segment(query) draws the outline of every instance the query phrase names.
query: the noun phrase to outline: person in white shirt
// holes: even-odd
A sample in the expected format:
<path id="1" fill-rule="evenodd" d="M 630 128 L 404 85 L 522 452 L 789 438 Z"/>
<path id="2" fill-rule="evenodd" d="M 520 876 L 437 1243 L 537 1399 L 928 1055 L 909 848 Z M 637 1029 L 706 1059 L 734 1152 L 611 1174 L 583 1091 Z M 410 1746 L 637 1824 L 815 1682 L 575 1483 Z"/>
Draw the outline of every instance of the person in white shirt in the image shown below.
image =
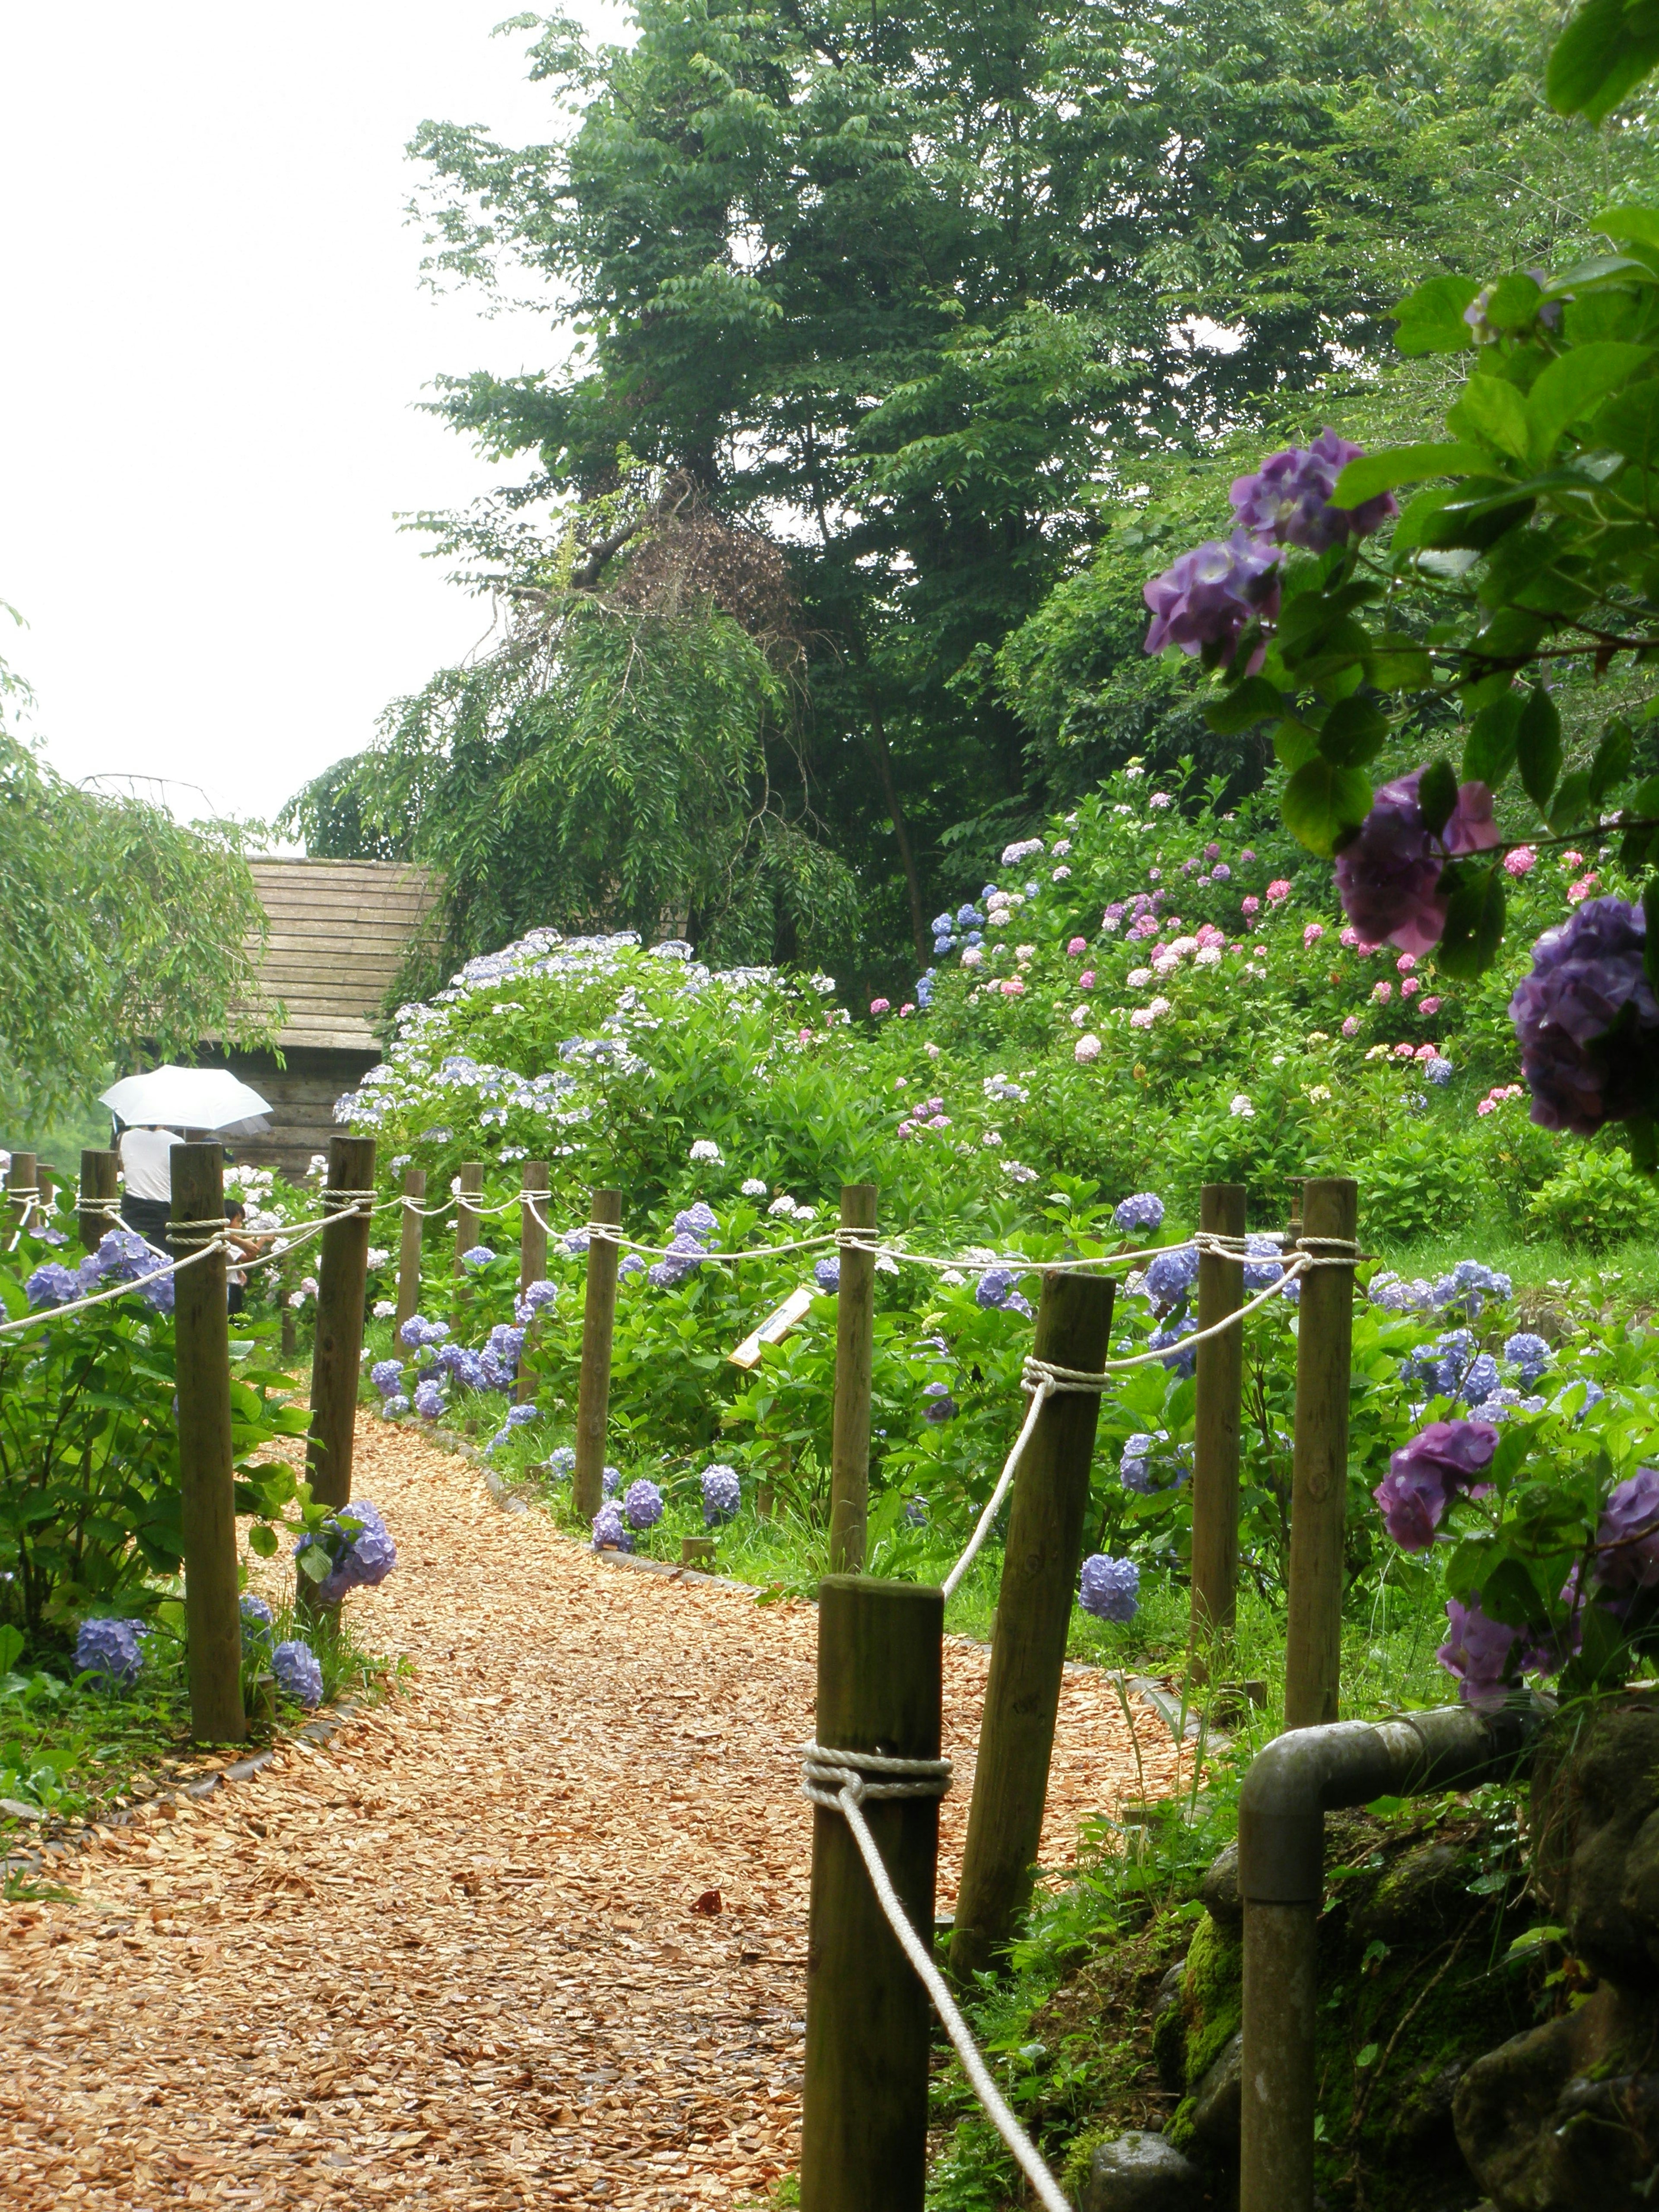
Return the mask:
<path id="1" fill-rule="evenodd" d="M 164 1249 L 171 1203 L 170 1152 L 173 1147 L 184 1140 L 175 1133 L 153 1125 L 127 1127 L 122 1133 L 118 1146 L 125 1185 L 120 1216 L 127 1226 L 159 1249 Z"/>

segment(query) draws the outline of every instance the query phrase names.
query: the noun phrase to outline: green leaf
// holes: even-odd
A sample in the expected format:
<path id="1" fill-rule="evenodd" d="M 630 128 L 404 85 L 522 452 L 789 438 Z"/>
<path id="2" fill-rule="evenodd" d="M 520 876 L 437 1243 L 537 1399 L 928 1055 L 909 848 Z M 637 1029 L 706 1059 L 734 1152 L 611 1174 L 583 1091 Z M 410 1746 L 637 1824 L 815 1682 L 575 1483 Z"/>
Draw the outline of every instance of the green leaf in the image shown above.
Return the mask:
<path id="1" fill-rule="evenodd" d="M 1379 2053 L 1380 2045 L 1374 2041 L 1366 2044 L 1356 2055 L 1354 2063 L 1358 2069 L 1367 2069 L 1375 2063 Z"/>
<path id="2" fill-rule="evenodd" d="M 1613 239 L 1629 240 L 1659 247 L 1659 206 L 1650 204 L 1617 204 L 1601 210 L 1593 218 L 1592 228 Z"/>
<path id="3" fill-rule="evenodd" d="M 307 1545 L 298 1553 L 296 1563 L 299 1570 L 313 1581 L 320 1583 L 331 1571 L 332 1563 L 325 1547 L 319 1543 Z"/>
<path id="4" fill-rule="evenodd" d="M 1462 350 L 1473 343 L 1473 332 L 1462 316 L 1480 288 L 1476 281 L 1449 275 L 1429 279 L 1399 302 L 1393 312 L 1396 319 L 1395 345 L 1402 354 L 1415 355 Z"/>
<path id="5" fill-rule="evenodd" d="M 1528 695 L 1516 727 L 1516 754 L 1522 781 L 1528 795 L 1540 811 L 1546 811 L 1561 767 L 1562 750 L 1559 714 L 1549 693 L 1540 684 Z"/>
<path id="6" fill-rule="evenodd" d="M 1317 738 L 1317 750 L 1328 761 L 1340 767 L 1362 767 L 1379 752 L 1389 731 L 1387 720 L 1376 707 L 1354 696 L 1339 701 L 1330 710 Z"/>
<path id="7" fill-rule="evenodd" d="M 1522 330 L 1534 321 L 1543 295 L 1538 279 L 1525 272 L 1515 272 L 1504 276 L 1490 291 L 1483 309 L 1485 321 L 1495 330 Z"/>
<path id="8" fill-rule="evenodd" d="M 1521 694 L 1511 692 L 1482 708 L 1472 720 L 1462 757 L 1462 774 L 1465 780 L 1482 781 L 1495 792 L 1502 786 L 1516 760 L 1519 725 L 1524 703 Z"/>
<path id="9" fill-rule="evenodd" d="M 23 1650 L 25 1640 L 21 1632 L 13 1624 L 0 1625 L 0 1674 L 9 1674 L 14 1663 Z"/>
<path id="10" fill-rule="evenodd" d="M 1624 720 L 1616 719 L 1607 724 L 1589 770 L 1589 795 L 1591 804 L 1597 805 L 1629 775 L 1634 757 L 1633 732 Z"/>
<path id="11" fill-rule="evenodd" d="M 1650 878 L 1643 892 L 1642 900 L 1645 929 L 1644 959 L 1644 969 L 1650 983 L 1659 990 L 1659 875 Z"/>
<path id="12" fill-rule="evenodd" d="M 1590 778 L 1588 770 L 1571 772 L 1559 786 L 1548 811 L 1550 828 L 1558 831 L 1576 828 L 1590 801 Z"/>
<path id="13" fill-rule="evenodd" d="M 1260 675 L 1247 677 L 1233 688 L 1203 707 L 1204 717 L 1210 729 L 1217 734 L 1231 735 L 1244 732 L 1266 719 L 1284 713 L 1285 701 L 1278 689 Z"/>
<path id="14" fill-rule="evenodd" d="M 1436 964 L 1443 973 L 1461 978 L 1477 976 L 1491 965 L 1502 943 L 1506 909 L 1502 867 L 1483 866 L 1476 871 L 1460 871 L 1449 902 L 1446 928 L 1435 954 Z"/>
<path id="15" fill-rule="evenodd" d="M 1430 655 L 1419 641 L 1403 633 L 1385 632 L 1373 640 L 1372 661 L 1375 685 L 1384 692 L 1401 692 L 1428 688 L 1433 684 L 1433 668 Z"/>
<path id="16" fill-rule="evenodd" d="M 1659 465 L 1659 378 L 1649 376 L 1610 396 L 1595 416 L 1588 435 L 1595 446 L 1612 447 L 1635 465 L 1649 471 Z"/>
<path id="17" fill-rule="evenodd" d="M 1332 494 L 1332 504 L 1340 507 L 1352 507 L 1402 484 L 1433 477 L 1476 471 L 1486 465 L 1486 456 L 1480 448 L 1460 443 L 1443 441 L 1415 444 L 1379 451 L 1349 462 L 1340 474 Z"/>
<path id="18" fill-rule="evenodd" d="M 1324 857 L 1331 856 L 1339 840 L 1362 823 L 1370 809 L 1373 788 L 1361 769 L 1335 764 L 1321 757 L 1305 761 L 1289 779 L 1283 793 L 1282 813 L 1286 827 L 1310 849 Z"/>
<path id="19" fill-rule="evenodd" d="M 1273 739 L 1276 757 L 1286 770 L 1294 771 L 1316 756 L 1320 749 L 1319 734 L 1307 725 L 1299 721 L 1287 720 L 1280 722 L 1273 732 Z"/>
<path id="20" fill-rule="evenodd" d="M 1623 0 L 1586 0 L 1551 47 L 1546 70 L 1546 94 L 1551 106 L 1564 115 L 1583 114 L 1591 124 L 1600 123 L 1659 60 L 1659 35 L 1637 33 L 1630 26 Z"/>
<path id="21" fill-rule="evenodd" d="M 1516 386 L 1499 376 L 1477 374 L 1469 378 L 1459 399 L 1448 412 L 1447 422 L 1462 434 L 1468 434 L 1490 451 L 1524 460 L 1529 453 L 1528 407 Z"/>
<path id="22" fill-rule="evenodd" d="M 1426 828 L 1431 836 L 1439 836 L 1456 807 L 1458 794 L 1457 777 L 1449 761 L 1442 756 L 1424 769 L 1419 786 L 1419 805 Z"/>
<path id="23" fill-rule="evenodd" d="M 1620 341 L 1604 340 L 1583 344 L 1554 360 L 1537 376 L 1525 404 L 1531 460 L 1540 467 L 1549 460 L 1563 432 L 1603 399 L 1633 381 L 1639 370 L 1651 363 L 1654 356 L 1648 348 Z"/>
<path id="24" fill-rule="evenodd" d="M 1443 485 L 1431 487 L 1418 494 L 1403 510 L 1390 542 L 1390 552 L 1396 559 L 1400 554 L 1418 549 L 1429 542 L 1425 534 L 1432 522 L 1455 495 L 1455 486 Z"/>
<path id="25" fill-rule="evenodd" d="M 264 1559 L 275 1556 L 278 1548 L 278 1539 L 274 1530 L 265 1522 L 255 1522 L 248 1531 L 248 1541 L 250 1549 Z"/>

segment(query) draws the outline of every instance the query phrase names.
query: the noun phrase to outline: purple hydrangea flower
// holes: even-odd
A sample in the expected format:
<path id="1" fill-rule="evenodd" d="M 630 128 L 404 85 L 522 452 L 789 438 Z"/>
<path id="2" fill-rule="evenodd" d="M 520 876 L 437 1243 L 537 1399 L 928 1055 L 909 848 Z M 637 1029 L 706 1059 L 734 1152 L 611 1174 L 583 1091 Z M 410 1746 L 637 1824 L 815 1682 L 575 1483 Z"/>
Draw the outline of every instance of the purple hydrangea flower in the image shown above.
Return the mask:
<path id="1" fill-rule="evenodd" d="M 331 1571 L 313 1586 L 319 1602 L 336 1606 L 354 1588 L 374 1587 L 385 1580 L 397 1563 L 396 1546 L 374 1503 L 365 1498 L 352 1501 L 327 1520 L 319 1530 L 303 1535 L 294 1547 L 296 1559 L 306 1551 L 319 1546 L 331 1556 Z"/>
<path id="2" fill-rule="evenodd" d="M 1152 1334 L 1148 1340 L 1149 1349 L 1162 1350 L 1178 1346 L 1182 1339 L 1195 1333 L 1196 1322 L 1189 1315 L 1171 1319 Z M 1182 1350 L 1173 1350 L 1163 1363 L 1165 1370 L 1186 1378 L 1192 1376 L 1195 1369 L 1196 1346 Z"/>
<path id="3" fill-rule="evenodd" d="M 591 1241 L 590 1233 L 586 1228 L 574 1228 L 566 1232 L 562 1240 L 562 1248 L 567 1256 L 575 1257 L 583 1255 L 588 1251 Z"/>
<path id="4" fill-rule="evenodd" d="M 1581 1422 L 1590 1409 L 1605 1397 L 1606 1394 L 1601 1385 L 1590 1377 L 1577 1377 L 1568 1383 L 1553 1402 L 1553 1410 L 1563 1411 L 1563 1401 L 1571 1393 L 1581 1389 L 1584 1392 L 1583 1401 L 1575 1417 L 1575 1424 Z"/>
<path id="5" fill-rule="evenodd" d="M 1443 1055 L 1436 1055 L 1425 1064 L 1425 1072 L 1429 1080 L 1442 1087 L 1450 1080 L 1455 1071 L 1453 1063 Z"/>
<path id="6" fill-rule="evenodd" d="M 411 1316 L 401 1325 L 398 1332 L 398 1340 L 410 1349 L 418 1350 L 441 1344 L 450 1335 L 449 1324 L 442 1321 L 430 1320 L 417 1314 Z"/>
<path id="7" fill-rule="evenodd" d="M 666 1256 L 647 1270 L 647 1279 L 655 1287 L 672 1287 L 697 1272 L 702 1263 L 702 1247 L 695 1235 L 688 1232 L 678 1232 L 672 1240 Z"/>
<path id="8" fill-rule="evenodd" d="M 1513 1295 L 1512 1278 L 1507 1273 L 1468 1258 L 1457 1263 L 1448 1274 L 1437 1279 L 1431 1287 L 1431 1298 L 1437 1309 L 1462 1311 L 1471 1320 L 1479 1317 L 1487 1297 L 1504 1302 Z"/>
<path id="9" fill-rule="evenodd" d="M 927 1527 L 928 1519 L 927 1500 L 918 1493 L 907 1500 L 903 1511 L 903 1520 L 908 1526 L 917 1528 Z"/>
<path id="10" fill-rule="evenodd" d="M 840 1275 L 840 1258 L 838 1255 L 830 1255 L 819 1258 L 814 1266 L 814 1279 L 820 1291 L 830 1295 L 838 1293 Z"/>
<path id="11" fill-rule="evenodd" d="M 1113 1212 L 1113 1221 L 1119 1231 L 1125 1234 L 1145 1230 L 1155 1231 L 1162 1225 L 1165 1210 L 1163 1201 L 1152 1192 L 1143 1192 L 1132 1194 L 1118 1203 Z"/>
<path id="12" fill-rule="evenodd" d="M 145 1626 L 140 1620 L 103 1618 L 85 1620 L 79 1630 L 76 1648 L 76 1672 L 99 1674 L 109 1686 L 131 1686 L 142 1671 L 143 1655 L 141 1638 Z"/>
<path id="13" fill-rule="evenodd" d="M 80 1273 L 57 1261 L 49 1261 L 36 1268 L 26 1280 L 25 1291 L 30 1306 L 36 1309 L 63 1304 L 83 1294 Z"/>
<path id="14" fill-rule="evenodd" d="M 1336 481 L 1348 462 L 1362 457 L 1363 449 L 1327 428 L 1308 449 L 1292 447 L 1271 457 L 1256 473 L 1234 479 L 1230 495 L 1238 525 L 1259 537 L 1322 552 L 1352 538 L 1370 534 L 1399 511 L 1394 495 L 1385 492 L 1350 510 L 1330 504 Z"/>
<path id="15" fill-rule="evenodd" d="M 384 1399 L 398 1394 L 402 1388 L 404 1372 L 401 1362 L 390 1358 L 375 1363 L 370 1369 L 370 1378 Z"/>
<path id="16" fill-rule="evenodd" d="M 622 1474 L 617 1467 L 607 1465 L 602 1468 L 602 1496 L 605 1498 L 614 1498 L 622 1487 Z"/>
<path id="17" fill-rule="evenodd" d="M 1551 1364 L 1553 1355 L 1550 1345 L 1540 1335 L 1531 1331 L 1518 1331 L 1506 1340 L 1503 1348 L 1504 1358 L 1519 1370 L 1522 1388 L 1530 1390 Z"/>
<path id="18" fill-rule="evenodd" d="M 1659 1469 L 1644 1466 L 1631 1479 L 1618 1485 L 1608 1496 L 1598 1522 L 1596 1569 L 1600 1581 L 1611 1589 L 1649 1588 L 1659 1582 Z"/>
<path id="19" fill-rule="evenodd" d="M 469 1249 L 459 1256 L 464 1267 L 476 1270 L 491 1264 L 497 1256 L 494 1250 L 482 1243 Z"/>
<path id="20" fill-rule="evenodd" d="M 1489 1423 L 1472 1419 L 1432 1422 L 1390 1458 L 1389 1472 L 1373 1492 L 1392 1539 L 1407 1552 L 1427 1550 L 1453 1497 L 1461 1486 L 1475 1497 L 1485 1493 L 1474 1479 L 1489 1466 L 1499 1442 L 1498 1430 Z"/>
<path id="21" fill-rule="evenodd" d="M 1143 599 L 1154 617 L 1145 640 L 1145 652 L 1157 654 L 1173 643 L 1192 656 L 1217 647 L 1227 659 L 1246 626 L 1257 617 L 1272 621 L 1279 609 L 1278 551 L 1238 530 L 1226 541 L 1208 541 L 1181 556 L 1165 573 L 1144 585 Z"/>
<path id="22" fill-rule="evenodd" d="M 942 1425 L 955 1417 L 959 1410 L 950 1392 L 948 1384 L 941 1381 L 935 1381 L 925 1386 L 923 1395 L 929 1401 L 925 1410 L 925 1419 L 935 1425 Z"/>
<path id="23" fill-rule="evenodd" d="M 592 1541 L 594 1551 L 610 1548 L 632 1553 L 635 1547 L 634 1534 L 625 1523 L 622 1508 L 613 1501 L 602 1505 L 592 1522 Z"/>
<path id="24" fill-rule="evenodd" d="M 557 1296 L 556 1285 L 544 1278 L 530 1284 L 514 1300 L 514 1321 L 521 1329 L 526 1328 L 543 1308 L 555 1303 Z"/>
<path id="25" fill-rule="evenodd" d="M 1281 1279 L 1284 1269 L 1278 1243 L 1273 1236 L 1265 1232 L 1252 1232 L 1246 1235 L 1246 1251 L 1251 1256 L 1243 1267 L 1243 1286 L 1247 1294 L 1255 1294 L 1270 1287 Z"/>
<path id="26" fill-rule="evenodd" d="M 646 1530 L 654 1526 L 662 1518 L 663 1501 L 659 1488 L 647 1479 L 640 1478 L 629 1486 L 623 1499 L 623 1510 L 630 1526 L 636 1530 Z"/>
<path id="27" fill-rule="evenodd" d="M 428 1379 L 419 1382 L 414 1393 L 415 1410 L 426 1421 L 435 1421 L 444 1410 L 444 1400 L 441 1387 L 435 1380 Z"/>
<path id="28" fill-rule="evenodd" d="M 719 1230 L 718 1218 L 707 1202 L 699 1200 L 690 1207 L 677 1213 L 674 1223 L 676 1237 L 687 1237 L 703 1245 Z"/>
<path id="29" fill-rule="evenodd" d="M 1139 1569 L 1133 1561 L 1096 1553 L 1085 1561 L 1080 1575 L 1079 1604 L 1093 1616 L 1109 1622 L 1121 1624 L 1133 1620 L 1138 1610 Z"/>
<path id="30" fill-rule="evenodd" d="M 729 1465 L 716 1462 L 705 1469 L 701 1479 L 704 1524 L 712 1527 L 732 1518 L 738 1510 L 741 1501 L 741 1486 L 736 1470 Z"/>
<path id="31" fill-rule="evenodd" d="M 1368 943 L 1390 942 L 1419 957 L 1438 943 L 1445 927 L 1449 902 L 1437 889 L 1446 859 L 1488 848 L 1498 842 L 1491 792 L 1483 782 L 1461 784 L 1456 807 L 1437 837 L 1430 836 L 1419 802 L 1421 769 L 1377 788 L 1365 821 L 1336 854 L 1336 886 L 1347 919 Z"/>
<path id="32" fill-rule="evenodd" d="M 382 1408 L 383 1414 L 387 1417 L 401 1416 L 410 1411 L 410 1401 L 407 1395 L 400 1394 L 385 1400 Z"/>
<path id="33" fill-rule="evenodd" d="M 981 1276 L 975 1290 L 975 1302 L 984 1310 L 1000 1309 L 1008 1304 L 1016 1282 L 1015 1272 L 1000 1265 L 989 1267 Z"/>
<path id="34" fill-rule="evenodd" d="M 306 1707 L 313 1707 L 321 1702 L 324 1688 L 321 1665 L 308 1644 L 295 1638 L 278 1644 L 271 1656 L 270 1669 L 281 1690 Z"/>
<path id="35" fill-rule="evenodd" d="M 568 1476 L 574 1472 L 576 1458 L 574 1448 L 568 1446 L 555 1448 L 550 1455 L 547 1463 L 549 1472 L 557 1477 Z"/>
<path id="36" fill-rule="evenodd" d="M 619 1264 L 618 1272 L 618 1280 L 629 1280 L 647 1272 L 647 1263 L 641 1255 L 632 1252 L 625 1255 Z"/>
<path id="37" fill-rule="evenodd" d="M 1544 933 L 1534 947 L 1532 972 L 1517 986 L 1508 1008 L 1521 1044 L 1523 1075 L 1532 1093 L 1531 1119 L 1538 1125 L 1591 1136 L 1605 1123 L 1652 1110 L 1659 1094 L 1659 1002 L 1644 971 L 1645 920 L 1641 906 L 1613 896 L 1584 901 L 1564 924 Z"/>
<path id="38" fill-rule="evenodd" d="M 1153 1304 L 1162 1307 L 1177 1306 L 1188 1297 L 1196 1280 L 1200 1260 L 1195 1247 L 1188 1244 L 1166 1249 L 1158 1253 L 1147 1266 L 1143 1285 L 1144 1293 Z"/>
<path id="39" fill-rule="evenodd" d="M 1161 1430 L 1156 1432 L 1135 1432 L 1125 1439 L 1121 1457 L 1120 1475 L 1124 1486 L 1140 1494 L 1149 1494 L 1154 1487 L 1149 1461 L 1158 1442 L 1168 1442 L 1167 1432 Z"/>
<path id="40" fill-rule="evenodd" d="M 272 1647 L 275 1615 L 270 1604 L 256 1593 L 244 1592 L 240 1598 L 239 1607 L 241 1623 L 241 1646 L 245 1657 L 252 1652 L 269 1652 Z"/>
<path id="41" fill-rule="evenodd" d="M 1503 1705 L 1520 1632 L 1486 1617 L 1480 1609 L 1477 1592 L 1467 1606 L 1449 1598 L 1446 1607 L 1449 1622 L 1448 1640 L 1436 1651 L 1439 1663 L 1458 1680 L 1460 1700 L 1480 1710 L 1493 1710 Z"/>

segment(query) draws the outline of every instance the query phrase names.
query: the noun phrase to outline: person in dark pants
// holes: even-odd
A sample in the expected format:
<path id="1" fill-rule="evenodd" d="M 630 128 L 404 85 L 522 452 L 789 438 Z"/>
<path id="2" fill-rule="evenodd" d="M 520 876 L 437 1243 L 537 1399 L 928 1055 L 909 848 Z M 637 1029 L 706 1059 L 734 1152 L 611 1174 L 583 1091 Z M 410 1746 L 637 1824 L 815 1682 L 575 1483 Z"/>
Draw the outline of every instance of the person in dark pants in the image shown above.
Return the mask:
<path id="1" fill-rule="evenodd" d="M 118 1143 L 125 1183 L 120 1213 L 125 1224 L 159 1250 L 165 1250 L 171 1203 L 170 1152 L 181 1139 L 175 1133 L 155 1125 L 125 1128 Z"/>

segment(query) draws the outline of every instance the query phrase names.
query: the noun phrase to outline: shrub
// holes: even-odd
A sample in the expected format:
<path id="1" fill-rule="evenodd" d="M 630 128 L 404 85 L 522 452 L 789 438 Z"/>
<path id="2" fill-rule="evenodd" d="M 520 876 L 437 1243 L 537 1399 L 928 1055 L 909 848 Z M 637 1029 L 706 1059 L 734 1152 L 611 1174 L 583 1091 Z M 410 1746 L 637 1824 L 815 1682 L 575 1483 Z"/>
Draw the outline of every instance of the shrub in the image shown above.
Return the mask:
<path id="1" fill-rule="evenodd" d="M 1599 1250 L 1653 1230 L 1659 1222 L 1659 1200 L 1650 1177 L 1637 1174 L 1625 1153 L 1589 1150 L 1571 1152 L 1563 1169 L 1534 1194 L 1528 1207 L 1528 1218 L 1542 1230 L 1590 1250 Z"/>

